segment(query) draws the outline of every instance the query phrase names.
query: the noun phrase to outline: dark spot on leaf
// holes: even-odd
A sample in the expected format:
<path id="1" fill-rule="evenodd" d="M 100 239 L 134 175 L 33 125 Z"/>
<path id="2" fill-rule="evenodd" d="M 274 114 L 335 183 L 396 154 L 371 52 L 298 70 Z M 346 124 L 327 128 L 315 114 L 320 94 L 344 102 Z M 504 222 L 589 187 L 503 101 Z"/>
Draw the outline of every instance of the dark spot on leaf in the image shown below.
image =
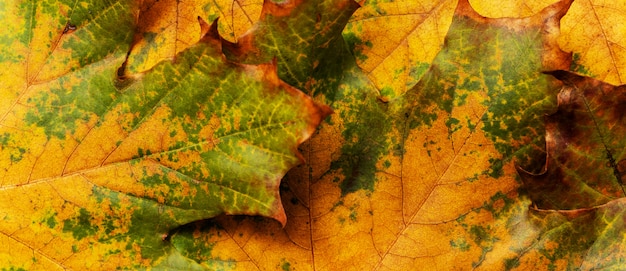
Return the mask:
<path id="1" fill-rule="evenodd" d="M 512 270 L 518 267 L 520 264 L 519 258 L 511 258 L 509 259 L 505 259 L 504 263 L 505 267 L 505 270 Z"/>
<path id="2" fill-rule="evenodd" d="M 73 25 L 69 22 L 67 22 L 65 27 L 63 31 L 63 34 L 65 34 L 73 32 L 75 29 L 76 31 L 76 26 Z"/>
<path id="3" fill-rule="evenodd" d="M 52 215 L 45 220 L 46 224 L 49 228 L 54 228 L 57 224 L 57 222 L 54 216 L 55 215 Z"/>
<path id="4" fill-rule="evenodd" d="M 357 214 L 356 210 L 352 210 L 350 213 L 349 217 L 351 221 L 356 222 L 357 220 Z"/>

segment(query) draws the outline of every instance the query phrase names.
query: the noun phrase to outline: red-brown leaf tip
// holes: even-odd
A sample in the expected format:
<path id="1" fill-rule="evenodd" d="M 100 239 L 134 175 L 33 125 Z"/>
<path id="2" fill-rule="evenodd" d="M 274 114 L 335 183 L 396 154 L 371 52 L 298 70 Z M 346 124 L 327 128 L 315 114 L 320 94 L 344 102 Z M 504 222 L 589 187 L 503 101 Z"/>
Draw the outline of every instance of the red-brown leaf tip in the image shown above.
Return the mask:
<path id="1" fill-rule="evenodd" d="M 215 19 L 210 26 L 199 16 L 198 17 L 198 21 L 200 25 L 201 29 L 201 37 L 200 41 L 203 42 L 220 42 L 221 44 L 222 39 L 219 33 L 218 28 L 218 22 L 219 18 Z"/>

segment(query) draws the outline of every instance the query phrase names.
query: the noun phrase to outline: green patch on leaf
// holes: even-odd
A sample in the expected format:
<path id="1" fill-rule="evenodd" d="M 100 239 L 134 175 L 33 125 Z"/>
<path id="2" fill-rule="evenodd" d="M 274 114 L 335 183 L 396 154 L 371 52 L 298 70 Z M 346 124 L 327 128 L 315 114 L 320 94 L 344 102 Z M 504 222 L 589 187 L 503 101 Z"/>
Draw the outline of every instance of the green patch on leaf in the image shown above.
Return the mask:
<path id="1" fill-rule="evenodd" d="M 357 118 L 360 120 L 347 124 L 342 136 L 348 141 L 341 148 L 342 156 L 337 160 L 332 162 L 331 169 L 341 169 L 345 177 L 341 182 L 340 187 L 343 195 L 360 190 L 373 191 L 376 178 L 375 175 L 377 171 L 376 166 L 380 157 L 387 152 L 389 146 L 389 142 L 386 138 L 380 136 L 389 133 L 392 127 L 392 123 L 384 110 L 383 105 L 371 96 L 364 93 L 360 94 L 355 93 L 357 99 L 364 100 L 365 104 L 356 108 L 351 111 L 346 111 L 342 112 L 346 118 Z"/>
<path id="2" fill-rule="evenodd" d="M 280 266 L 281 270 L 285 271 L 289 271 L 293 270 L 291 268 L 291 264 L 287 259 L 283 259 L 281 260 L 281 264 Z"/>
<path id="3" fill-rule="evenodd" d="M 12 138 L 10 133 L 4 133 L 0 135 L 0 149 L 8 153 L 9 153 L 9 158 L 12 163 L 17 163 L 21 161 L 24 156 L 28 151 L 28 149 L 16 143 L 14 138 Z"/>
<path id="4" fill-rule="evenodd" d="M 389 160 L 385 160 L 383 164 L 383 165 L 385 168 L 389 168 L 391 166 L 391 162 Z"/>
<path id="5" fill-rule="evenodd" d="M 470 247 L 466 240 L 462 239 L 458 239 L 456 240 L 451 240 L 450 242 L 450 246 L 453 248 L 459 249 L 461 251 L 469 251 Z"/>
<path id="6" fill-rule="evenodd" d="M 419 63 L 410 67 L 409 74 L 408 72 L 409 79 L 406 83 L 406 88 L 410 88 L 414 87 L 417 82 L 419 82 L 419 81 L 428 70 L 430 66 L 430 63 Z"/>
<path id="7" fill-rule="evenodd" d="M 55 228 L 58 223 L 55 217 L 56 213 L 51 213 L 44 221 L 44 223 L 50 228 Z"/>
<path id="8" fill-rule="evenodd" d="M 344 39 L 348 46 L 348 48 L 351 48 L 352 53 L 355 57 L 357 60 L 362 62 L 366 61 L 368 57 L 364 54 L 363 55 L 361 47 L 368 47 L 370 48 L 374 45 L 368 40 L 369 41 L 364 41 L 360 39 L 357 35 L 352 32 L 348 31 L 344 31 L 343 36 Z"/>
<path id="9" fill-rule="evenodd" d="M 95 226 L 91 224 L 92 217 L 88 210 L 84 209 L 85 208 L 80 208 L 78 212 L 78 216 L 74 218 L 70 219 L 64 221 L 63 232 L 71 233 L 75 239 L 80 240 L 88 236 L 95 234 L 96 230 Z"/>
<path id="10" fill-rule="evenodd" d="M 356 222 L 357 220 L 357 212 L 356 208 L 359 207 L 355 205 L 350 207 L 350 212 L 349 217 L 352 222 Z"/>
<path id="11" fill-rule="evenodd" d="M 483 205 L 484 209 L 492 214 L 495 218 L 499 218 L 505 215 L 510 212 L 513 207 L 516 201 L 502 192 L 498 192 L 492 196 L 491 196 L 490 200 Z"/>
<path id="12" fill-rule="evenodd" d="M 63 43 L 61 47 L 72 52 L 72 59 L 78 60 L 80 67 L 102 60 L 110 54 L 116 51 L 122 50 L 126 50 L 132 40 L 135 26 L 135 17 L 131 16 L 119 16 L 132 10 L 134 4 L 130 2 L 91 1 L 80 5 L 70 4 L 74 8 L 68 23 L 77 26 L 88 25 L 88 27 L 80 27 L 69 37 L 67 42 Z"/>
<path id="13" fill-rule="evenodd" d="M 182 254 L 182 255 L 199 263 L 205 262 L 210 260 L 213 261 L 219 260 L 212 253 L 215 243 L 212 239 L 216 234 L 214 230 L 214 225 L 210 223 L 195 223 L 193 224 L 186 225 L 176 230 L 169 239 L 174 248 Z"/>
<path id="14" fill-rule="evenodd" d="M 490 239 L 490 237 L 488 233 L 488 229 L 482 226 L 478 225 L 472 225 L 469 232 L 472 236 L 473 240 L 476 244 L 481 245 L 486 242 Z"/>
<path id="15" fill-rule="evenodd" d="M 102 117 L 112 104 L 117 94 L 112 80 L 116 73 L 116 68 L 108 63 L 97 63 L 66 76 L 61 77 L 48 83 L 49 91 L 42 91 L 37 95 L 28 99 L 26 103 L 34 108 L 26 113 L 25 120 L 28 125 L 35 125 L 44 129 L 44 133 L 50 138 L 65 139 L 67 134 L 74 134 L 78 126 L 87 123 L 92 118 Z"/>
<path id="16" fill-rule="evenodd" d="M 506 259 L 504 260 L 504 264 L 505 270 L 512 270 L 519 266 L 520 264 L 519 259 L 517 258 L 509 258 L 511 259 Z"/>
<path id="17" fill-rule="evenodd" d="M 32 2 L 28 1 L 26 2 L 22 2 L 19 6 L 20 13 L 23 17 L 26 24 L 24 28 L 18 37 L 18 39 L 23 45 L 28 46 L 32 39 L 33 38 L 34 30 L 37 25 L 36 16 L 37 2 Z"/>
<path id="18" fill-rule="evenodd" d="M 380 91 L 380 95 L 384 97 L 389 97 L 394 95 L 394 90 L 390 87 L 388 86 L 384 86 Z"/>
<path id="19" fill-rule="evenodd" d="M 585 75 L 591 77 L 595 77 L 595 75 L 586 67 L 581 63 L 581 54 L 575 51 L 572 55 L 572 61 L 570 67 L 570 71 Z"/>

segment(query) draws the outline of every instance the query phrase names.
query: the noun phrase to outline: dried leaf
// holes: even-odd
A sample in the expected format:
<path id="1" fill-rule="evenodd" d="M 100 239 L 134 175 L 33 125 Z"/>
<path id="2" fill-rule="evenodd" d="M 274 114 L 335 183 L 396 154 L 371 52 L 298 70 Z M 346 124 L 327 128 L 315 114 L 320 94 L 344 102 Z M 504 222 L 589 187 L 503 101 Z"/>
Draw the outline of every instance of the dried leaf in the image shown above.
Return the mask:
<path id="1" fill-rule="evenodd" d="M 546 139 L 548 157 L 544 172 L 535 175 L 520 169 L 521 175 L 533 203 L 539 208 L 556 210 L 586 208 L 604 204 L 612 200 L 626 196 L 622 186 L 625 177 L 622 177 L 626 169 L 624 131 L 623 121 L 626 103 L 626 86 L 617 87 L 588 77 L 584 77 L 565 71 L 554 71 L 549 73 L 563 81 L 566 86 L 559 94 L 559 107 L 557 112 L 547 117 Z"/>

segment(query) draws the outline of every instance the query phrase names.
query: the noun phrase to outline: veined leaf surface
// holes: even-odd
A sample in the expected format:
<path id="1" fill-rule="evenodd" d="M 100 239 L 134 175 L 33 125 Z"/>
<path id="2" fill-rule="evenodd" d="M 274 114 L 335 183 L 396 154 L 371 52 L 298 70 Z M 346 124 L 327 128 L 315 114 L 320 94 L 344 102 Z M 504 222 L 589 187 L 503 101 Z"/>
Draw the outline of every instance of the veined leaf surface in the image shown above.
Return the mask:
<path id="1" fill-rule="evenodd" d="M 213 21 L 219 18 L 218 29 L 224 38 L 233 40 L 249 29 L 252 24 L 258 20 L 263 1 L 257 0 L 186 1 L 158 0 L 142 1 L 139 8 L 137 29 L 134 34 L 134 40 L 127 63 L 127 69 L 132 72 L 141 72 L 149 69 L 157 63 L 166 59 L 170 59 L 196 42 L 200 38 L 201 30 L 197 21 L 198 17 L 204 18 L 208 21 Z"/>
<path id="2" fill-rule="evenodd" d="M 569 261 L 554 262 L 555 268 L 589 270 L 596 269 L 619 270 L 624 266 L 625 256 L 619 247 L 624 246 L 624 217 L 623 204 L 625 195 L 623 185 L 624 157 L 623 120 L 626 90 L 625 86 L 614 86 L 599 80 L 560 70 L 547 72 L 562 81 L 565 85 L 558 96 L 558 110 L 546 117 L 546 132 L 547 160 L 543 171 L 535 174 L 519 169 L 524 185 L 525 190 L 532 201 L 531 221 L 545 230 L 545 234 L 539 235 L 530 253 L 521 256 L 517 261 L 523 269 L 542 264 L 541 258 L 549 259 L 557 254 Z"/>
<path id="3" fill-rule="evenodd" d="M 48 3 L 32 1 L 22 3 L 12 2 L 2 19 L 21 22 L 21 29 L 6 34 L 3 45 L 14 47 L 13 53 L 5 56 L 3 66 L 18 72 L 3 71 L 2 109 L 0 121 L 0 175 L 0 240 L 0 267 L 11 270 L 98 270 L 147 268 L 204 269 L 202 265 L 183 256 L 169 236 L 171 230 L 188 223 L 222 214 L 264 215 L 285 223 L 285 216 L 278 192 L 279 181 L 288 169 L 300 163 L 297 145 L 308 138 L 320 121 L 331 112 L 329 108 L 317 104 L 304 94 L 278 79 L 275 64 L 243 65 L 227 61 L 221 51 L 221 41 L 215 23 L 200 41 L 177 55 L 174 61 L 161 62 L 145 73 L 132 74 L 125 71 L 127 53 L 133 38 L 134 14 L 137 8 L 133 3 L 100 1 L 77 5 L 61 2 Z M 20 18 L 11 18 L 10 13 L 25 14 Z"/>
<path id="4" fill-rule="evenodd" d="M 113 105 L 146 86 L 167 88 L 177 82 L 204 82 L 231 69 L 274 76 L 268 63 L 275 59 L 280 78 L 334 108 L 335 113 L 300 148 L 307 163 L 289 172 L 279 188 L 288 221 L 285 226 L 275 220 L 246 216 L 225 216 L 197 221 L 215 215 L 195 201 L 200 195 L 180 177 L 176 183 L 132 191 L 168 203 L 189 203 L 188 214 L 161 207 L 154 215 L 141 213 L 146 202 L 116 200 L 132 211 L 122 211 L 101 192 L 87 189 L 89 210 L 68 206 L 63 227 L 54 226 L 59 215 L 40 212 L 32 215 L 31 224 L 22 221 L 15 237 L 37 239 L 16 252 L 29 264 L 32 255 L 58 255 L 50 263 L 64 264 L 76 262 L 83 250 L 105 251 L 112 242 L 137 244 L 105 257 L 107 267 L 150 266 L 160 269 L 257 270 L 535 270 L 619 269 L 624 261 L 621 174 L 621 128 L 620 113 L 621 88 L 566 73 L 552 72 L 560 81 L 542 72 L 567 69 L 620 85 L 620 20 L 621 0 L 603 4 L 599 1 L 471 1 L 472 9 L 467 1 L 361 1 L 341 0 L 307 1 L 274 1 L 254 2 L 248 11 L 246 2 L 148 1 L 127 8 L 128 34 L 117 37 L 119 42 L 99 44 L 116 63 L 88 62 L 111 69 L 109 80 L 121 76 L 110 92 Z M 76 61 L 76 69 L 40 61 L 50 55 L 55 60 L 71 50 L 33 50 L 13 45 L 11 38 L 4 38 L 5 59 L 30 58 L 32 62 L 8 61 L 26 75 L 12 76 L 0 71 L 17 94 L 3 100 L 8 112 L 35 112 L 37 93 L 46 92 L 60 78 L 92 68 L 78 57 L 65 57 Z M 168 141 L 146 141 L 132 138 L 133 128 L 128 136 L 141 151 L 119 144 L 133 154 L 125 163 L 132 169 L 151 169 L 151 163 L 164 157 L 159 144 L 190 140 L 177 134 Z M 198 138 L 220 131 L 224 123 L 236 123 L 237 115 L 217 126 L 214 118 L 178 119 L 173 113 L 194 111 L 186 107 L 160 115 L 171 130 L 184 131 L 188 138 L 190 122 L 207 128 Z M 194 58 L 220 62 L 212 72 L 188 76 L 177 74 L 175 83 L 164 79 L 149 81 L 159 69 L 180 70 Z M 194 44 L 199 34 L 195 16 L 212 18 L 220 14 L 219 28 L 229 41 L 215 39 L 204 45 Z M 57 44 L 53 35 L 31 35 L 18 31 L 32 21 L 8 16 L 18 12 L 7 12 L 2 16 L 22 23 L 9 26 L 11 32 L 34 44 Z M 24 159 L 28 145 L 0 136 L 5 161 Z M 82 120 L 76 109 L 75 127 L 96 131 L 105 117 Z M 74 253 L 47 253 L 63 235 Z M 137 231 L 131 214 L 161 219 Z M 62 20 L 53 33 L 79 33 L 81 28 Z M 58 134 L 72 125 L 59 121 L 39 135 Z M 173 162 L 170 167 L 194 172 L 197 164 Z M 21 209 L 14 212 L 45 209 L 41 200 Z M 127 181 L 119 187 L 127 189 L 140 178 L 107 177 Z M 228 138 L 204 141 L 215 151 Z M 37 193 L 8 186 L 7 191 L 27 191 L 17 197 L 21 200 Z M 100 268 L 103 264 L 88 258 L 81 267 Z M 259 163 L 255 173 L 263 172 L 277 163 Z M 78 151 L 87 141 L 72 133 Z M 191 57 L 198 47 L 214 48 L 204 50 L 202 54 Z M 65 177 L 78 176 L 87 170 L 78 169 Z M 52 177 L 41 183 L 56 184 L 60 178 Z M 240 14 L 261 14 L 256 24 L 254 16 L 236 16 Z M 253 155 L 255 149 L 242 149 L 242 154 Z M 63 228 L 87 230 L 63 233 Z M 227 61 L 222 59 L 219 47 L 223 46 Z M 197 160 L 184 152 L 186 162 Z M 153 66 L 166 57 L 174 60 Z M 492 19 L 480 16 L 494 17 L 532 17 Z M 62 194 L 73 201 L 76 194 Z M 33 174 L 46 173 L 40 166 Z M 25 131 L 19 139 L 30 140 Z M 229 100 L 228 107 L 241 106 Z M 64 118 L 52 116 L 43 119 L 58 120 Z M 110 220 L 125 224 L 110 226 Z M 160 137 L 158 129 L 147 129 Z M 75 169 L 79 162 L 66 163 Z M 104 113 L 118 112 L 106 107 Z M 8 120 L 24 120 L 21 115 Z"/>
<path id="5" fill-rule="evenodd" d="M 515 163 L 539 173 L 545 164 L 545 132 L 544 115 L 557 111 L 556 99 L 560 84 L 540 72 L 547 70 L 570 67 L 570 55 L 558 49 L 559 22 L 570 4 L 565 0 L 528 19 L 485 19 L 470 10 L 466 2 L 459 4 L 441 51 L 415 84 L 385 90 L 378 85 L 372 71 L 358 69 L 352 56 L 315 54 L 303 47 L 307 61 L 299 62 L 295 52 L 289 52 L 280 65 L 310 70 L 309 81 L 285 72 L 280 75 L 288 82 L 308 82 L 305 88 L 317 98 L 332 105 L 336 113 L 303 148 L 309 162 L 289 173 L 283 190 L 283 198 L 290 221 L 284 231 L 270 221 L 220 218 L 215 225 L 205 228 L 207 239 L 215 242 L 214 253 L 221 252 L 247 268 L 270 270 L 276 268 L 314 270 L 418 270 L 479 269 L 492 270 L 565 269 L 603 267 L 616 267 L 624 257 L 618 250 L 621 239 L 601 245 L 607 238 L 621 231 L 619 201 L 612 201 L 595 210 L 527 210 L 532 203 L 518 179 Z M 290 30 L 262 32 L 256 40 L 261 48 L 270 41 L 288 40 L 265 48 L 284 48 L 290 39 L 280 35 Z M 308 16 L 313 21 L 314 5 L 303 5 L 293 17 Z M 325 6 L 338 5 L 337 14 L 353 13 L 355 8 L 337 4 L 343 1 L 327 1 Z M 360 53 L 352 49 L 353 29 L 343 33 L 358 63 Z M 328 42 L 330 52 L 346 52 L 344 44 Z M 342 66 L 343 72 L 322 76 L 315 71 L 340 71 L 336 66 Z M 290 25 L 287 17 L 266 28 Z M 534 7 L 522 15 L 534 14 L 542 9 Z M 268 49 L 268 55 L 286 53 Z M 320 63 L 336 63 L 328 66 L 316 65 Z M 612 259 L 608 264 L 599 259 Z"/>
<path id="6" fill-rule="evenodd" d="M 313 17 L 322 7 L 335 6 L 337 14 L 328 18 L 342 18 L 357 8 L 340 1 L 327 1 L 322 4 L 304 4 L 290 8 L 289 16 L 266 16 L 246 44 L 237 44 L 236 48 L 248 46 L 271 49 L 243 57 L 254 63 L 277 54 L 284 69 L 309 69 L 308 77 L 286 72 L 280 74 L 286 81 L 300 83 L 318 99 L 331 104 L 336 113 L 303 148 L 309 163 L 288 174 L 283 195 L 290 221 L 282 236 L 273 238 L 276 242 L 267 243 L 267 237 L 278 235 L 279 229 L 249 232 L 256 227 L 268 228 L 267 222 L 219 219 L 223 228 L 205 229 L 215 235 L 222 231 L 227 238 L 217 242 L 214 251 L 242 250 L 237 262 L 252 261 L 257 269 L 270 269 L 283 263 L 316 270 L 331 270 L 338 267 L 349 270 L 419 269 L 425 266 L 438 266 L 443 269 L 452 264 L 461 268 L 513 268 L 516 257 L 529 247 L 527 242 L 543 232 L 531 226 L 520 234 L 515 221 L 528 225 L 530 219 L 526 211 L 529 201 L 519 191 L 515 163 L 541 171 L 545 152 L 543 115 L 556 111 L 556 97 L 560 84 L 540 71 L 570 67 L 570 55 L 560 50 L 557 43 L 560 20 L 572 2 L 562 1 L 548 7 L 533 17 L 520 19 L 488 19 L 476 14 L 465 0 L 459 3 L 441 51 L 417 84 L 408 90 L 383 93 L 358 66 L 351 54 L 324 55 L 309 51 L 308 43 L 299 44 L 305 53 L 275 49 L 289 47 L 291 36 L 281 33 L 293 33 L 289 19 L 305 17 L 315 31 L 313 22 L 324 22 L 324 17 Z M 348 52 L 352 49 L 343 43 L 319 42 L 320 33 L 299 39 L 327 44 L 330 52 Z M 340 64 L 343 72 L 321 76 L 317 71 L 336 70 Z M 323 33 L 331 32 L 335 24 L 328 24 Z M 285 242 L 290 245 L 289 253 L 284 253 Z M 258 246 L 264 247 L 262 254 L 256 254 Z M 320 63 L 336 63 L 325 67 Z"/>

